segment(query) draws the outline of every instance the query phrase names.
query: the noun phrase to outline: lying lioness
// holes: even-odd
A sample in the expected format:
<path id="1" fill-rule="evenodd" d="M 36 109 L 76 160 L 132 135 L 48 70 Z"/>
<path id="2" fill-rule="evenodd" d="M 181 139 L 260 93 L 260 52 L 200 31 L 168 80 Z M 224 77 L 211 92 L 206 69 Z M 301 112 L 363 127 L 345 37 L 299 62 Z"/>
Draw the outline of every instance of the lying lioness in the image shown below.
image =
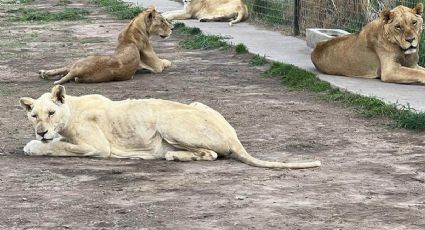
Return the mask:
<path id="1" fill-rule="evenodd" d="M 390 11 L 388 10 L 382 12 L 380 18 L 373 21 L 368 24 L 358 33 L 335 38 L 318 44 L 312 54 L 312 60 L 317 69 L 324 73 L 335 75 L 341 75 L 354 77 L 371 78 L 381 78 L 383 82 L 406 83 L 425 83 L 425 69 L 418 65 L 418 57 L 420 37 L 423 27 L 423 21 L 422 17 L 423 9 L 423 4 L 419 3 L 413 9 L 402 6 L 398 6 Z"/>
<path id="2" fill-rule="evenodd" d="M 184 0 L 184 9 L 182 10 L 172 11 L 164 13 L 164 17 L 170 20 L 198 19 L 202 22 L 213 21 L 230 21 L 229 24 L 231 26 L 236 23 L 240 22 L 247 19 L 249 15 L 247 5 L 241 0 Z"/>
<path id="3" fill-rule="evenodd" d="M 235 131 L 222 115 L 207 106 L 197 102 L 188 105 L 170 101 L 156 99 L 113 101 L 100 95 L 89 95 L 77 97 L 65 95 L 65 87 L 58 85 L 53 87 L 51 93 L 46 93 L 37 99 L 25 97 L 20 99 L 20 103 L 27 111 L 28 118 L 32 123 L 38 140 L 32 140 L 24 148 L 24 152 L 29 155 L 72 156 L 88 156 L 122 158 L 160 159 L 184 161 L 201 160 L 214 160 L 219 156 L 231 156 L 247 164 L 260 167 L 279 168 L 305 168 L 321 166 L 319 161 L 300 163 L 286 163 L 263 161 L 255 158 L 248 154 L 238 139 Z"/>
<path id="4" fill-rule="evenodd" d="M 170 66 L 171 62 L 165 59 L 158 58 L 148 40 L 151 35 L 156 34 L 164 38 L 168 37 L 171 33 L 172 27 L 155 9 L 154 7 L 150 7 L 133 19 L 120 33 L 118 39 L 118 45 L 114 54 L 110 56 L 90 56 L 79 60 L 69 66 L 57 69 L 47 70 L 39 70 L 40 78 L 47 78 L 58 75 L 66 75 L 59 80 L 54 82 L 54 84 L 62 84 L 71 80 L 77 82 L 94 83 L 99 82 L 127 80 L 131 79 L 139 68 L 144 68 L 156 73 L 162 72 L 164 68 Z"/>

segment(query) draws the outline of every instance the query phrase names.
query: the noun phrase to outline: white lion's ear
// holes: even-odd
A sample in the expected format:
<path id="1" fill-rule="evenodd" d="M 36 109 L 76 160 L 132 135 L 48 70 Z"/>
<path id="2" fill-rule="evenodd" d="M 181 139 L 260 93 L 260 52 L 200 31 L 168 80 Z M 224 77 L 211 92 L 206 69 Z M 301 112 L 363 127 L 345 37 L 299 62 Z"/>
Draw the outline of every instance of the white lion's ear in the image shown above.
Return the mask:
<path id="1" fill-rule="evenodd" d="M 65 96 L 66 92 L 65 91 L 65 87 L 61 85 L 57 85 L 52 88 L 51 95 L 52 100 L 56 103 L 64 104 L 65 102 Z"/>
<path id="2" fill-rule="evenodd" d="M 418 15 L 422 16 L 424 7 L 423 3 L 419 3 L 412 9 L 416 15 Z"/>
<path id="3" fill-rule="evenodd" d="M 391 19 L 392 21 L 393 15 L 393 13 L 389 10 L 383 10 L 380 14 L 380 18 L 386 23 L 388 23 Z"/>
<path id="4" fill-rule="evenodd" d="M 31 111 L 34 101 L 34 99 L 27 97 L 24 97 L 20 98 L 20 103 L 22 108 L 23 108 L 27 111 Z"/>

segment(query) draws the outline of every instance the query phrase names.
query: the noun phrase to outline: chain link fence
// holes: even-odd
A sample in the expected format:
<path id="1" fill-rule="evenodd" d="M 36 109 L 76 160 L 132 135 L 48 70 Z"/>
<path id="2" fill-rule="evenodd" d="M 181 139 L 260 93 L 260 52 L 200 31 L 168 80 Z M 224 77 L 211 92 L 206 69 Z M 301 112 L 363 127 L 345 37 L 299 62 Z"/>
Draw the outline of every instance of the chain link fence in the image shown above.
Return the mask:
<path id="1" fill-rule="evenodd" d="M 305 33 L 305 29 L 313 27 L 326 28 L 338 28 L 347 30 L 351 32 L 358 31 L 368 22 L 378 17 L 380 12 L 384 9 L 391 9 L 398 5 L 403 5 L 411 7 L 415 6 L 418 2 L 425 2 L 425 0 L 245 0 L 250 10 L 250 15 L 252 19 L 260 21 L 269 24 L 295 27 L 299 26 L 299 33 Z"/>

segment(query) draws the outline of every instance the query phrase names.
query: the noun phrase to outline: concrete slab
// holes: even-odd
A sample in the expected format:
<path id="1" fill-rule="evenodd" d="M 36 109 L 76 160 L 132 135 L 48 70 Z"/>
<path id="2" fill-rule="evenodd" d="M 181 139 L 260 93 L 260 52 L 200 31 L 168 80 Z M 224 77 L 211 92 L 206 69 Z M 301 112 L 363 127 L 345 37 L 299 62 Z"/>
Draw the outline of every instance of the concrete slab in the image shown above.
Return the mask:
<path id="1" fill-rule="evenodd" d="M 304 40 L 297 38 L 283 35 L 278 32 L 266 30 L 247 23 L 237 24 L 230 28 L 226 22 L 214 22 L 202 23 L 195 20 L 184 20 L 185 24 L 192 27 L 199 27 L 204 33 L 219 35 L 229 38 L 228 41 L 235 44 L 242 43 L 246 45 L 251 53 L 264 55 L 271 60 L 292 64 L 301 68 L 317 73 L 319 78 L 330 83 L 335 86 L 361 95 L 377 97 L 389 103 L 393 103 L 403 105 L 407 105 L 419 111 L 425 111 L 425 86 L 419 85 L 408 85 L 385 83 L 375 79 L 366 79 L 352 78 L 340 76 L 334 76 L 318 73 L 310 59 L 311 48 L 309 48 Z M 156 5 L 159 11 L 166 11 L 182 9 L 182 4 L 176 1 L 162 0 L 126 0 L 143 6 Z"/>

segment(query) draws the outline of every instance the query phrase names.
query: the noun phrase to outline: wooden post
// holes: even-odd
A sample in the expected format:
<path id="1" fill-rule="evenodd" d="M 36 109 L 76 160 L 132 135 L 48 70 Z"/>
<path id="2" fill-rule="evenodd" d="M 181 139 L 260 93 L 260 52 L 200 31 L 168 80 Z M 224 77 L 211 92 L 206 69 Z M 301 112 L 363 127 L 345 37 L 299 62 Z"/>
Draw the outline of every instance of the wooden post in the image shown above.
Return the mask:
<path id="1" fill-rule="evenodd" d="M 293 32 L 295 36 L 299 35 L 300 33 L 299 23 L 300 13 L 300 1 L 302 0 L 294 0 L 294 8 L 293 25 Z"/>

